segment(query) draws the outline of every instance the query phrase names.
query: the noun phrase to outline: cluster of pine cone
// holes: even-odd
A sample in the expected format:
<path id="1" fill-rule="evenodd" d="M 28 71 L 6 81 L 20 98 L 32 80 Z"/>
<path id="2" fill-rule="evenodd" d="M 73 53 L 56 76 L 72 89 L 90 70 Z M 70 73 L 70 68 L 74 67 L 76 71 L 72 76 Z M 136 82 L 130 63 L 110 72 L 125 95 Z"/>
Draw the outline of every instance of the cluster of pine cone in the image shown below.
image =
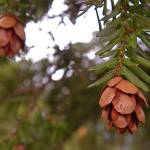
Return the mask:
<path id="1" fill-rule="evenodd" d="M 127 129 L 131 134 L 136 132 L 138 129 L 139 122 L 140 123 L 144 123 L 145 121 L 145 115 L 141 107 L 142 103 L 146 105 L 148 108 L 148 104 L 146 100 L 146 99 L 141 91 L 134 85 L 130 82 L 126 80 L 119 76 L 117 77 L 115 77 L 109 81 L 108 81 L 107 85 L 103 91 L 100 99 L 99 104 L 102 109 L 102 112 L 101 117 L 107 122 L 108 128 L 109 129 L 113 127 L 113 126 L 117 129 L 118 133 L 123 134 Z"/>
<path id="2" fill-rule="evenodd" d="M 2 57 L 7 56 L 11 57 L 19 53 L 20 50 L 23 49 L 25 41 L 25 35 L 24 28 L 20 21 L 19 20 L 16 16 L 9 13 L 0 16 L 0 56 Z"/>

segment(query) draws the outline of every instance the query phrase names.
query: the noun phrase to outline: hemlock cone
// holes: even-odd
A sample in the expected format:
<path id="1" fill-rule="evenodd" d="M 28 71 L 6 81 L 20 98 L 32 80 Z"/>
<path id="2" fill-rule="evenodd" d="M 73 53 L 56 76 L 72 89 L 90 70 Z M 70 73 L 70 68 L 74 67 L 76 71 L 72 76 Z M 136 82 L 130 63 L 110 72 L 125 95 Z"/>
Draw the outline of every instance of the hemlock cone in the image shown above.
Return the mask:
<path id="1" fill-rule="evenodd" d="M 0 56 L 9 56 L 11 57 L 15 55 L 16 53 L 17 55 L 22 48 L 23 50 L 25 39 L 25 34 L 23 25 L 21 23 L 16 16 L 12 15 L 14 14 L 6 13 L 8 14 L 1 15 L 0 18 Z"/>
<path id="2" fill-rule="evenodd" d="M 116 129 L 117 129 L 118 133 L 124 133 L 126 130 L 127 129 L 131 134 L 136 132 L 138 129 L 138 124 L 140 123 L 144 123 L 145 121 L 145 115 L 141 107 L 142 101 L 148 108 L 148 104 L 146 100 L 146 99 L 141 91 L 134 85 L 128 81 L 119 76 L 117 77 L 115 77 L 109 81 L 108 81 L 107 85 L 103 91 L 100 99 L 99 104 L 102 109 L 102 112 L 101 117 L 106 121 L 108 125 L 108 129 L 112 128 L 113 125 Z"/>

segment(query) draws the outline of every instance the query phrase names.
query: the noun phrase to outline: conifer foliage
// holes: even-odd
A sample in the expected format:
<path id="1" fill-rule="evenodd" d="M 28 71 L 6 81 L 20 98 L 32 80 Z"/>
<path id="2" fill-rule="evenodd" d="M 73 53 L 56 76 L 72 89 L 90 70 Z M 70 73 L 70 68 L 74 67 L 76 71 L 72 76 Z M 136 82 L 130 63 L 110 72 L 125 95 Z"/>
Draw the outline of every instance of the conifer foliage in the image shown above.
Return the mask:
<path id="1" fill-rule="evenodd" d="M 149 34 L 150 28 L 150 21 L 148 8 L 150 3 L 148 0 L 118 0 L 117 2 L 106 0 L 99 1 L 93 0 L 89 0 L 88 4 L 93 4 L 96 8 L 99 26 L 100 26 L 100 30 L 97 36 L 99 37 L 104 46 L 95 54 L 102 58 L 109 58 L 109 60 L 101 64 L 95 66 L 90 69 L 99 74 L 104 74 L 100 79 L 90 85 L 89 87 L 98 86 L 102 84 L 107 84 L 102 92 L 100 100 L 100 106 L 102 109 L 102 117 L 109 121 L 109 126 L 115 126 L 120 133 L 124 133 L 126 128 L 132 133 L 136 131 L 138 126 L 138 121 L 144 122 L 144 113 L 141 108 L 140 99 L 142 99 L 147 104 L 146 100 L 144 96 L 140 90 L 147 92 L 149 93 L 150 77 L 143 69 L 143 67 L 150 68 L 150 60 L 144 52 L 145 50 L 149 50 L 150 46 L 150 38 Z M 99 18 L 98 12 L 98 8 L 103 9 L 103 18 Z M 108 3 L 111 3 L 111 12 L 108 12 Z M 104 28 L 102 28 L 102 23 L 104 23 Z M 130 112 L 132 115 L 130 116 Z"/>

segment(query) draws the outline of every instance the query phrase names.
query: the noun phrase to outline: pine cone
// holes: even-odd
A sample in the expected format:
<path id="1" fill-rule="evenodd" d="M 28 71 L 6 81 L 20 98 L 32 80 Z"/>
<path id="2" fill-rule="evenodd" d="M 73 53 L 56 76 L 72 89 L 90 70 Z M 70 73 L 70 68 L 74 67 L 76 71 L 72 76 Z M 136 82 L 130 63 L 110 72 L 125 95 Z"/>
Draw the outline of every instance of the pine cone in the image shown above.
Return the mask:
<path id="1" fill-rule="evenodd" d="M 99 104 L 102 109 L 102 112 L 101 117 L 106 121 L 108 125 L 108 129 L 112 128 L 112 126 L 114 126 L 120 134 L 125 132 L 126 130 L 127 129 L 131 134 L 136 132 L 138 129 L 138 124 L 140 123 L 144 123 L 145 121 L 145 115 L 141 107 L 142 102 L 143 103 L 148 107 L 148 103 L 147 103 L 146 99 L 141 91 L 134 85 L 128 81 L 119 76 L 117 77 L 115 77 L 109 81 L 105 89 L 103 90 L 102 95 L 100 99 Z"/>
<path id="2" fill-rule="evenodd" d="M 11 57 L 18 53 L 20 49 L 23 49 L 25 41 L 25 35 L 24 28 L 20 21 L 19 21 L 17 17 L 11 14 L 5 14 L 1 16 L 0 17 L 0 56 L 9 56 Z"/>

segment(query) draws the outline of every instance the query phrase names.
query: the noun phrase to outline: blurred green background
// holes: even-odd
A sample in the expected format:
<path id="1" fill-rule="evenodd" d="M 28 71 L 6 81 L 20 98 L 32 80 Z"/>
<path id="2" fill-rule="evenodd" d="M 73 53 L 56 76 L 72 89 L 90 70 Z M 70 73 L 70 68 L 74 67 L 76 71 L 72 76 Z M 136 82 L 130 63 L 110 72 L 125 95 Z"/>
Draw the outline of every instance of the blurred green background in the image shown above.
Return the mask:
<path id="1" fill-rule="evenodd" d="M 127 134 L 123 135 L 118 135 L 112 130 L 109 132 L 107 131 L 104 123 L 100 119 L 100 111 L 98 103 L 101 87 L 97 87 L 89 89 L 86 87 L 98 78 L 98 76 L 89 71 L 88 68 L 96 63 L 96 60 L 90 60 L 86 55 L 95 45 L 100 47 L 100 42 L 94 43 L 93 45 L 94 38 L 89 44 L 83 43 L 69 44 L 64 50 L 60 50 L 59 46 L 55 45 L 54 61 L 52 63 L 47 57 L 37 62 L 24 59 L 24 57 L 30 48 L 26 47 L 26 52 L 22 56 L 20 61 L 15 61 L 15 59 L 1 59 L 0 62 L 0 137 L 0 150 L 12 150 L 16 144 L 22 144 L 25 146 L 25 150 L 91 150 L 150 150 L 150 111 L 145 109 L 146 115 L 146 124 L 139 127 L 139 132 L 134 135 Z M 0 8 L 1 13 L 9 11 L 17 15 L 25 24 L 31 21 L 39 21 L 51 7 L 53 0 L 0 0 Z M 69 7 L 60 17 L 68 16 L 73 23 L 75 23 L 76 17 L 81 8 L 85 7 L 83 1 L 77 0 L 67 0 L 65 4 Z M 52 75 L 60 69 L 64 70 L 63 77 L 57 81 L 53 80 Z M 146 55 L 150 55 L 148 51 Z"/>

